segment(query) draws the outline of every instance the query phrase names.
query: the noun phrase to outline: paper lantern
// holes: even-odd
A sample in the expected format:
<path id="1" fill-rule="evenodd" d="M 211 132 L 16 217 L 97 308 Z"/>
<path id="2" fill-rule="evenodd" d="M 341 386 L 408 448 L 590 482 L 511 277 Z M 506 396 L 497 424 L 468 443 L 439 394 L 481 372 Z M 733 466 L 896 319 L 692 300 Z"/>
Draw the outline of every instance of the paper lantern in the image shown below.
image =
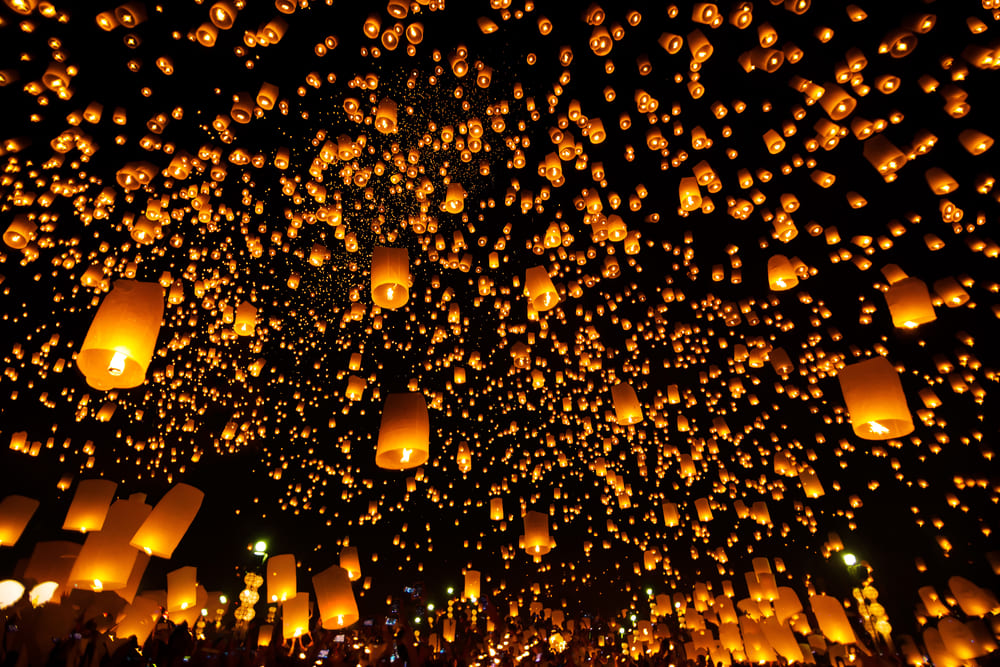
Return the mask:
<path id="1" fill-rule="evenodd" d="M 125 588 L 138 561 L 139 551 L 129 544 L 130 540 L 149 515 L 152 509 L 145 501 L 145 494 L 134 494 L 126 500 L 119 500 L 111 505 L 101 531 L 89 534 L 74 563 L 68 582 L 69 586 L 87 589 L 116 591 Z"/>
<path id="2" fill-rule="evenodd" d="M 294 598 L 297 592 L 296 560 L 293 554 L 282 554 L 269 557 L 266 564 L 266 587 L 267 599 L 271 602 L 283 603 Z"/>
<path id="3" fill-rule="evenodd" d="M 386 98 L 380 101 L 376 111 L 374 124 L 377 131 L 383 134 L 395 133 L 397 129 L 397 105 L 395 101 L 390 98 Z"/>
<path id="4" fill-rule="evenodd" d="M 893 283 L 884 295 L 891 314 L 893 323 L 895 327 L 912 329 L 924 323 L 934 321 L 936 317 L 926 284 L 918 278 L 910 277 Z"/>
<path id="5" fill-rule="evenodd" d="M 844 119 L 853 112 L 858 102 L 852 97 L 841 87 L 833 83 L 826 83 L 824 86 L 824 92 L 819 101 L 820 104 L 833 121 L 838 121 Z"/>
<path id="6" fill-rule="evenodd" d="M 525 292 L 533 308 L 539 312 L 545 312 L 555 307 L 559 303 L 560 297 L 546 270 L 542 265 L 526 269 L 525 276 Z"/>
<path id="7" fill-rule="evenodd" d="M 982 588 L 965 578 L 958 576 L 951 576 L 948 581 L 949 589 L 964 613 L 968 616 L 982 616 L 1000 613 L 1000 605 L 991 591 Z"/>
<path id="8" fill-rule="evenodd" d="M 171 613 L 187 610 L 195 606 L 197 599 L 197 569 L 191 565 L 167 573 L 167 611 Z"/>
<path id="9" fill-rule="evenodd" d="M 282 622 L 283 640 L 287 641 L 308 634 L 309 630 L 309 595 L 304 593 L 300 595 L 293 593 L 293 597 L 289 598 L 282 606 Z"/>
<path id="10" fill-rule="evenodd" d="M 257 315 L 257 308 L 249 302 L 244 301 L 237 307 L 235 315 L 234 330 L 239 336 L 250 336 L 254 335 L 256 329 Z"/>
<path id="11" fill-rule="evenodd" d="M 857 641 L 840 601 L 835 598 L 825 595 L 818 595 L 810 598 L 811 607 L 819 625 L 820 630 L 827 640 L 840 644 L 856 643 Z"/>
<path id="12" fill-rule="evenodd" d="M 358 621 L 359 617 L 358 609 L 347 570 L 335 565 L 312 577 L 312 581 L 323 627 L 331 630 L 347 627 Z"/>
<path id="13" fill-rule="evenodd" d="M 340 556 L 339 565 L 348 572 L 349 577 L 352 582 L 360 579 L 362 575 L 359 556 L 357 548 L 353 546 L 346 546 L 341 549 Z"/>
<path id="14" fill-rule="evenodd" d="M 790 628 L 773 616 L 761 619 L 759 625 L 768 644 L 791 664 L 803 662 L 803 656 L 796 639 Z"/>
<path id="15" fill-rule="evenodd" d="M 946 616 L 950 613 L 948 607 L 943 604 L 938 594 L 933 586 L 928 585 L 918 588 L 918 594 L 926 611 L 931 616 L 940 618 Z"/>
<path id="16" fill-rule="evenodd" d="M 696 177 L 686 177 L 681 179 L 679 187 L 679 194 L 680 206 L 683 211 L 691 212 L 700 209 L 702 205 L 702 198 L 699 187 L 698 180 Z"/>
<path id="17" fill-rule="evenodd" d="M 923 642 L 932 663 L 936 667 L 964 667 L 965 662 L 949 652 L 937 628 L 926 628 L 922 634 Z"/>
<path id="18" fill-rule="evenodd" d="M 627 425 L 637 423 L 643 421 L 643 412 L 635 391 L 629 383 L 620 383 L 612 387 L 611 391 L 617 422 L 620 425 Z"/>
<path id="19" fill-rule="evenodd" d="M 460 183 L 450 183 L 447 187 L 445 200 L 442 208 L 449 213 L 456 214 L 461 213 L 464 209 L 464 202 L 466 194 L 464 189 Z"/>
<path id="20" fill-rule="evenodd" d="M 969 626 L 953 618 L 948 617 L 940 620 L 937 627 L 944 646 L 949 653 L 960 660 L 972 660 L 986 654 L 985 647 L 978 643 L 975 636 Z"/>
<path id="21" fill-rule="evenodd" d="M 0 546 L 13 546 L 20 538 L 29 521 L 39 506 L 39 501 L 19 495 L 9 495 L 0 502 Z"/>
<path id="22" fill-rule="evenodd" d="M 36 543 L 23 574 L 24 580 L 37 582 L 52 581 L 57 583 L 65 589 L 75 560 L 81 550 L 81 545 L 74 542 L 62 541 L 48 541 Z"/>
<path id="23" fill-rule="evenodd" d="M 555 544 L 549 534 L 548 523 L 548 515 L 535 511 L 527 511 L 524 516 L 524 534 L 521 541 L 521 545 L 528 553 L 537 558 L 548 553 Z"/>
<path id="24" fill-rule="evenodd" d="M 134 635 L 140 646 L 144 644 L 154 629 L 157 621 L 161 615 L 162 609 L 157 601 L 147 597 L 140 596 L 124 608 L 118 618 L 117 623 L 112 632 L 117 639 L 125 639 Z"/>
<path id="25" fill-rule="evenodd" d="M 491 498 L 490 515 L 491 520 L 498 521 L 504 520 L 504 512 L 503 499 L 500 497 Z"/>
<path id="26" fill-rule="evenodd" d="M 854 432 L 860 438 L 871 440 L 884 440 L 906 436 L 914 430 L 914 425 L 897 372 L 885 357 L 876 357 L 846 367 L 838 373 L 838 377 Z"/>
<path id="27" fill-rule="evenodd" d="M 142 383 L 153 355 L 163 316 L 164 304 L 163 288 L 157 283 L 119 280 L 100 305 L 77 356 L 76 363 L 89 385 L 95 389 L 132 388 Z"/>
<path id="28" fill-rule="evenodd" d="M 24 215 L 17 215 L 11 222 L 3 234 L 3 240 L 6 245 L 15 250 L 23 250 L 34 238 L 37 231 L 37 224 L 31 221 Z"/>
<path id="29" fill-rule="evenodd" d="M 480 597 L 480 589 L 481 575 L 479 571 L 475 570 L 467 570 L 464 576 L 464 586 L 463 597 L 474 602 Z"/>
<path id="30" fill-rule="evenodd" d="M 662 509 L 664 517 L 665 525 L 669 527 L 676 527 L 679 523 L 679 511 L 676 503 L 663 503 Z"/>
<path id="31" fill-rule="evenodd" d="M 961 306 L 969 301 L 969 295 L 960 283 L 954 277 L 946 277 L 934 282 L 933 287 L 934 291 L 947 307 L 952 308 Z"/>
<path id="32" fill-rule="evenodd" d="M 799 282 L 793 266 L 789 259 L 783 255 L 775 255 L 769 258 L 767 266 L 768 282 L 770 289 L 777 291 L 781 291 L 794 288 Z"/>
<path id="33" fill-rule="evenodd" d="M 393 310 L 405 305 L 408 300 L 408 288 L 410 280 L 408 253 L 406 248 L 377 247 L 373 249 L 371 271 L 371 291 L 373 302 L 381 308 Z"/>
<path id="34" fill-rule="evenodd" d="M 0 610 L 8 608 L 18 602 L 22 597 L 25 591 L 25 587 L 18 581 L 10 579 L 0 581 Z"/>
<path id="35" fill-rule="evenodd" d="M 150 555 L 169 559 L 197 513 L 204 497 L 204 493 L 196 488 L 180 482 L 164 495 L 132 538 L 130 544 Z"/>
<path id="36" fill-rule="evenodd" d="M 384 405 L 376 452 L 376 465 L 381 468 L 398 470 L 416 467 L 425 463 L 429 456 L 429 418 L 424 396 L 418 392 L 388 394 Z"/>
<path id="37" fill-rule="evenodd" d="M 272 638 L 274 626 L 269 624 L 263 624 L 259 626 L 258 630 L 257 647 L 269 647 Z"/>
<path id="38" fill-rule="evenodd" d="M 101 530 L 106 516 L 117 489 L 117 483 L 103 479 L 90 479 L 80 481 L 62 527 L 65 530 L 76 530 L 84 533 Z"/>

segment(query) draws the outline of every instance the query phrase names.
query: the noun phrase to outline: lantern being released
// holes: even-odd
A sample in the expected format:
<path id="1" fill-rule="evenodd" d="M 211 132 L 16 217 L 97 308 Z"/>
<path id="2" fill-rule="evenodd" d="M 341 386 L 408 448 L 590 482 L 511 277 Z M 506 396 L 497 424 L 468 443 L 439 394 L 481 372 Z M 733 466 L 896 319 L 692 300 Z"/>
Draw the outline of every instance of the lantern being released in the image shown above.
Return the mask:
<path id="1" fill-rule="evenodd" d="M 546 270 L 542 265 L 526 269 L 525 278 L 525 291 L 533 308 L 537 311 L 542 312 L 549 310 L 559 303 L 559 295 Z"/>
<path id="2" fill-rule="evenodd" d="M 643 416 L 642 409 L 635 391 L 629 383 L 620 383 L 612 387 L 612 398 L 615 410 L 616 417 L 618 425 L 626 425 L 633 424 L 643 421 Z"/>
<path id="3" fill-rule="evenodd" d="M 90 386 L 96 389 L 131 388 L 141 384 L 153 355 L 163 316 L 164 304 L 163 288 L 159 284 L 119 279 L 100 305 L 77 357 L 77 364 Z"/>
<path id="4" fill-rule="evenodd" d="M 340 567 L 347 571 L 351 582 L 361 579 L 361 571 L 360 560 L 357 547 L 351 546 L 346 546 L 341 549 L 340 556 Z"/>
<path id="5" fill-rule="evenodd" d="M 408 252 L 406 248 L 377 247 L 373 249 L 371 271 L 371 288 L 372 298 L 375 304 L 382 308 L 393 310 L 405 305 L 408 300 L 408 288 L 410 280 Z"/>
<path id="6" fill-rule="evenodd" d="M 918 278 L 909 277 L 892 284 L 884 295 L 892 316 L 893 323 L 895 327 L 912 329 L 922 324 L 934 321 L 936 316 L 926 284 Z"/>
<path id="7" fill-rule="evenodd" d="M 63 530 L 76 530 L 82 532 L 98 531 L 102 528 L 109 508 L 117 488 L 117 483 L 103 479 L 90 479 L 81 481 L 78 486 L 63 525 Z"/>
<path id="8" fill-rule="evenodd" d="M 358 621 L 359 617 L 358 609 L 347 570 L 335 565 L 312 577 L 312 581 L 323 627 L 327 629 L 337 629 L 347 627 Z"/>
<path id="9" fill-rule="evenodd" d="M 0 502 L 0 546 L 13 546 L 19 539 L 27 524 L 40 504 L 37 500 L 18 495 L 9 495 Z"/>
<path id="10" fill-rule="evenodd" d="M 520 541 L 520 546 L 537 559 L 541 556 L 548 553 L 556 544 L 549 534 L 548 523 L 548 515 L 535 511 L 527 511 L 523 518 L 525 532 Z"/>
<path id="11" fill-rule="evenodd" d="M 400 470 L 419 466 L 427 461 L 429 454 L 429 418 L 424 396 L 418 392 L 388 394 L 384 405 L 376 452 L 376 465 L 382 468 Z"/>
<path id="12" fill-rule="evenodd" d="M 914 425 L 897 372 L 885 357 L 878 357 L 847 366 L 838 375 L 847 408 L 855 434 L 863 439 L 884 440 L 906 436 L 914 430 Z"/>
<path id="13" fill-rule="evenodd" d="M 181 483 L 173 487 L 159 502 L 132 538 L 129 544 L 143 550 L 150 555 L 169 559 L 200 508 L 205 493 L 189 485 Z"/>

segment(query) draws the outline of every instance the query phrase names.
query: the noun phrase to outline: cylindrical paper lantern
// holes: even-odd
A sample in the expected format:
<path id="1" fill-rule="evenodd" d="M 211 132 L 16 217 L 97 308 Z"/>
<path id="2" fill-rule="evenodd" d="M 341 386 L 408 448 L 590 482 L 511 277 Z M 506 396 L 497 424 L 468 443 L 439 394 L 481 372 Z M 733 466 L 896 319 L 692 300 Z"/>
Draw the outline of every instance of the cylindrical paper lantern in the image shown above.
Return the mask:
<path id="1" fill-rule="evenodd" d="M 537 557 L 548 553 L 555 544 L 549 535 L 548 522 L 548 515 L 535 511 L 527 511 L 524 516 L 524 525 L 523 548 L 530 554 Z"/>
<path id="2" fill-rule="evenodd" d="M 799 282 L 793 266 L 790 260 L 785 255 L 775 255 L 769 258 L 767 266 L 768 282 L 770 289 L 777 291 L 789 290 L 795 287 Z"/>
<path id="3" fill-rule="evenodd" d="M 167 611 L 172 613 L 189 609 L 195 605 L 197 598 L 197 569 L 191 565 L 167 573 Z"/>
<path id="4" fill-rule="evenodd" d="M 89 534 L 74 563 L 68 582 L 68 586 L 98 590 L 120 590 L 127 586 L 140 552 L 128 543 L 153 509 L 145 503 L 145 494 L 134 494 L 126 500 L 117 500 L 110 508 L 101 531 Z"/>
<path id="5" fill-rule="evenodd" d="M 294 554 L 282 554 L 269 557 L 266 564 L 266 591 L 267 599 L 271 602 L 283 603 L 295 597 L 297 592 L 296 560 Z"/>
<path id="6" fill-rule="evenodd" d="M 500 497 L 495 497 L 491 499 L 490 518 L 495 521 L 502 521 L 504 518 L 504 514 L 503 499 Z"/>
<path id="7" fill-rule="evenodd" d="M 403 306 L 408 300 L 408 288 L 410 279 L 408 253 L 407 248 L 374 247 L 372 256 L 371 275 L 371 290 L 373 302 L 380 307 L 392 310 Z"/>
<path id="8" fill-rule="evenodd" d="M 289 598 L 282 606 L 282 620 L 283 640 L 287 641 L 309 633 L 309 595 L 304 593 L 300 595 L 293 593 L 293 597 Z"/>
<path id="9" fill-rule="evenodd" d="M 972 630 L 966 625 L 957 619 L 947 617 L 940 620 L 937 627 L 944 645 L 950 654 L 962 660 L 972 660 L 986 654 L 985 648 L 977 642 Z"/>
<path id="10" fill-rule="evenodd" d="M 257 308 L 247 301 L 243 301 L 237 308 L 235 314 L 234 329 L 238 336 L 251 336 L 255 333 L 257 317 Z"/>
<path id="11" fill-rule="evenodd" d="M 536 311 L 543 312 L 555 307 L 559 302 L 559 295 L 546 270 L 542 265 L 526 269 L 525 276 L 525 292 L 532 306 Z"/>
<path id="12" fill-rule="evenodd" d="M 360 560 L 357 548 L 353 546 L 346 546 L 341 549 L 339 563 L 341 568 L 345 569 L 348 573 L 349 577 L 352 582 L 360 579 L 362 575 L 361 571 Z"/>
<path id="13" fill-rule="evenodd" d="M 468 599 L 474 602 L 480 597 L 480 587 L 481 575 L 479 571 L 475 570 L 467 570 L 465 574 L 464 594 L 464 598 Z"/>
<path id="14" fill-rule="evenodd" d="M 840 601 L 830 596 L 824 595 L 818 595 L 810 598 L 810 603 L 821 632 L 829 641 L 840 644 L 856 643 L 857 641 Z"/>
<path id="15" fill-rule="evenodd" d="M 130 604 L 125 607 L 119 616 L 117 624 L 112 632 L 117 639 L 125 639 L 134 635 L 141 647 L 155 628 L 156 622 L 162 612 L 160 605 L 157 601 L 147 597 L 139 596 Z"/>
<path id="16" fill-rule="evenodd" d="M 914 430 L 914 425 L 898 375 L 888 360 L 880 356 L 847 366 L 838 375 L 842 392 L 855 434 L 860 438 L 872 440 L 883 440 L 906 436 Z"/>
<path id="17" fill-rule="evenodd" d="M 926 284 L 918 278 L 909 277 L 891 285 L 885 295 L 886 301 L 889 308 L 894 326 L 909 329 L 915 328 L 921 324 L 934 321 L 936 317 Z"/>
<path id="18" fill-rule="evenodd" d="M 425 463 L 429 455 L 429 418 L 424 396 L 418 392 L 388 394 L 385 401 L 377 444 L 376 465 L 381 468 L 398 470 L 416 467 Z"/>
<path id="19" fill-rule="evenodd" d="M 72 502 L 67 513 L 63 526 L 63 530 L 76 530 L 84 533 L 101 530 L 106 516 L 117 489 L 117 483 L 104 479 L 88 479 L 79 482 Z"/>
<path id="20" fill-rule="evenodd" d="M 620 383 L 612 387 L 612 398 L 615 410 L 617 422 L 620 425 L 634 424 L 643 421 L 643 416 L 642 409 L 635 391 L 629 383 Z"/>
<path id="21" fill-rule="evenodd" d="M 153 355 L 163 316 L 164 304 L 163 288 L 157 283 L 119 280 L 101 304 L 92 322 L 76 360 L 77 365 L 91 387 L 102 390 L 114 388 L 132 388 L 142 383 Z"/>
<path id="22" fill-rule="evenodd" d="M 20 495 L 9 495 L 0 502 L 0 546 L 13 546 L 19 539 L 25 528 L 39 505 L 39 501 Z"/>
<path id="23" fill-rule="evenodd" d="M 203 492 L 190 485 L 179 483 L 164 495 L 132 538 L 130 544 L 153 556 L 169 558 L 192 522 L 200 507 L 204 496 Z"/>
<path id="24" fill-rule="evenodd" d="M 337 629 L 350 626 L 359 619 L 358 609 L 347 570 L 335 565 L 312 577 L 312 579 L 323 627 L 327 629 Z"/>

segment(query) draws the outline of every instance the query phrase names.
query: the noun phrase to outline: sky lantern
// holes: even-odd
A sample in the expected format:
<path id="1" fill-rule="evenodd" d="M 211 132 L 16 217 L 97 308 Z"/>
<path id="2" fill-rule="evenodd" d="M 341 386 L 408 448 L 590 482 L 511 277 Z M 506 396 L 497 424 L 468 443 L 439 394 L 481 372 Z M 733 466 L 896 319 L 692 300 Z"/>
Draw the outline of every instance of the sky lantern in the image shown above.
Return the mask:
<path id="1" fill-rule="evenodd" d="M 304 593 L 296 594 L 282 605 L 282 622 L 283 640 L 288 641 L 302 636 L 309 633 L 309 626 L 310 606 L 309 595 Z"/>
<path id="2" fill-rule="evenodd" d="M 885 294 L 885 298 L 889 308 L 894 326 L 901 328 L 912 329 L 922 324 L 934 321 L 936 317 L 926 284 L 918 278 L 908 277 L 891 284 Z"/>
<path id="3" fill-rule="evenodd" d="M 409 288 L 410 278 L 408 253 L 406 248 L 375 247 L 372 254 L 371 277 L 371 292 L 374 303 L 383 308 L 394 310 L 406 304 L 409 297 Z"/>
<path id="4" fill-rule="evenodd" d="M 341 548 L 339 564 L 341 568 L 345 569 L 348 573 L 349 577 L 352 582 L 361 579 L 362 573 L 359 555 L 357 547 L 351 546 L 345 546 Z"/>
<path id="5" fill-rule="evenodd" d="M 128 543 L 152 511 L 152 507 L 146 504 L 144 494 L 134 494 L 127 499 L 121 499 L 112 504 L 101 530 L 88 535 L 74 563 L 67 586 L 92 590 L 122 590 L 129 584 L 133 569 L 137 566 L 144 570 L 149 558 Z"/>
<path id="6" fill-rule="evenodd" d="M 642 408 L 635 391 L 629 383 L 617 383 L 611 390 L 617 423 L 621 425 L 635 424 L 643 420 Z"/>
<path id="7" fill-rule="evenodd" d="M 15 250 L 23 250 L 34 239 L 37 229 L 37 224 L 23 215 L 17 215 L 11 222 L 3 234 L 3 240 L 6 245 Z"/>
<path id="8" fill-rule="evenodd" d="M 541 512 L 531 510 L 525 513 L 523 517 L 524 523 L 524 534 L 520 540 L 520 546 L 537 560 L 541 556 L 547 554 L 555 545 L 555 541 L 549 536 L 548 515 Z"/>
<path id="9" fill-rule="evenodd" d="M 380 468 L 399 470 L 421 466 L 429 457 L 429 419 L 426 402 L 421 392 L 390 393 L 385 400 L 379 433 L 375 461 Z"/>
<path id="10" fill-rule="evenodd" d="M 984 616 L 998 613 L 1000 606 L 995 595 L 990 590 L 982 588 L 962 576 L 951 576 L 948 581 L 949 589 L 964 613 L 969 616 Z"/>
<path id="11" fill-rule="evenodd" d="M 469 601 L 474 602 L 480 598 L 480 584 L 481 574 L 478 570 L 470 570 L 465 571 L 464 582 L 463 597 Z"/>
<path id="12" fill-rule="evenodd" d="M 39 506 L 39 501 L 19 495 L 9 495 L 0 502 L 0 546 L 12 546 L 17 543 L 27 524 Z"/>
<path id="13" fill-rule="evenodd" d="M 77 364 L 90 386 L 96 389 L 134 388 L 143 382 L 147 368 L 152 358 L 164 311 L 163 288 L 158 284 L 119 279 L 99 307 L 77 357 Z"/>
<path id="14" fill-rule="evenodd" d="M 905 436 L 913 431 L 914 425 L 898 375 L 888 360 L 883 357 L 875 357 L 848 366 L 838 373 L 841 388 L 855 434 L 859 437 L 870 440 L 885 440 Z"/>
<path id="15" fill-rule="evenodd" d="M 791 289 L 797 286 L 799 282 L 794 267 L 787 257 L 783 255 L 773 255 L 768 259 L 767 268 L 768 284 L 771 290 L 782 291 Z"/>
<path id="16" fill-rule="evenodd" d="M 157 504 L 131 539 L 130 544 L 134 547 L 143 550 L 149 555 L 165 558 L 169 558 L 191 524 L 201 505 L 205 494 L 198 489 L 187 484 L 179 483 L 169 490 Z"/>
<path id="17" fill-rule="evenodd" d="M 358 609 L 348 572 L 336 564 L 313 576 L 312 580 L 322 625 L 327 629 L 338 629 L 347 627 L 358 621 L 359 617 Z"/>
<path id="18" fill-rule="evenodd" d="M 235 311 L 234 328 L 238 336 L 253 336 L 256 330 L 257 312 L 257 308 L 247 301 L 242 301 Z"/>
<path id="19" fill-rule="evenodd" d="M 167 574 L 167 603 L 166 608 L 169 613 L 185 611 L 195 606 L 197 599 L 197 569 L 192 566 L 187 566 L 172 571 Z"/>
<path id="20" fill-rule="evenodd" d="M 544 266 L 536 266 L 525 270 L 525 292 L 533 308 L 539 312 L 547 311 L 559 304 L 560 297 Z"/>
<path id="21" fill-rule="evenodd" d="M 858 643 L 840 600 L 827 595 L 815 595 L 810 598 L 810 604 L 819 626 L 820 630 L 827 640 L 839 644 L 847 644 Z"/>
<path id="22" fill-rule="evenodd" d="M 57 582 L 65 591 L 70 572 L 82 546 L 78 543 L 65 541 L 43 541 L 36 543 L 29 559 L 23 575 L 24 580 L 33 580 L 39 582 L 52 581 Z"/>
<path id="23" fill-rule="evenodd" d="M 267 600 L 271 602 L 283 603 L 294 598 L 297 594 L 296 560 L 294 554 L 280 554 L 268 558 L 265 566 L 266 574 L 266 588 Z"/>
<path id="24" fill-rule="evenodd" d="M 63 530 L 76 530 L 84 533 L 100 530 L 103 526 L 107 513 L 117 489 L 117 483 L 104 479 L 80 480 L 63 524 Z"/>

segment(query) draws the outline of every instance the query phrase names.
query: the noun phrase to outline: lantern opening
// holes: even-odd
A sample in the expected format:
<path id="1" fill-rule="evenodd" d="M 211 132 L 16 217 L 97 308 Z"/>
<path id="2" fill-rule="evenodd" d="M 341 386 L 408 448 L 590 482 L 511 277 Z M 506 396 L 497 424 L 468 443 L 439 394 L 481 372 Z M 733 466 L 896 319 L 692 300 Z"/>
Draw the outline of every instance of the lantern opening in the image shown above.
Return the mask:
<path id="1" fill-rule="evenodd" d="M 125 363 L 128 358 L 127 353 L 116 349 L 108 365 L 108 373 L 111 375 L 116 377 L 121 376 L 125 369 Z"/>

